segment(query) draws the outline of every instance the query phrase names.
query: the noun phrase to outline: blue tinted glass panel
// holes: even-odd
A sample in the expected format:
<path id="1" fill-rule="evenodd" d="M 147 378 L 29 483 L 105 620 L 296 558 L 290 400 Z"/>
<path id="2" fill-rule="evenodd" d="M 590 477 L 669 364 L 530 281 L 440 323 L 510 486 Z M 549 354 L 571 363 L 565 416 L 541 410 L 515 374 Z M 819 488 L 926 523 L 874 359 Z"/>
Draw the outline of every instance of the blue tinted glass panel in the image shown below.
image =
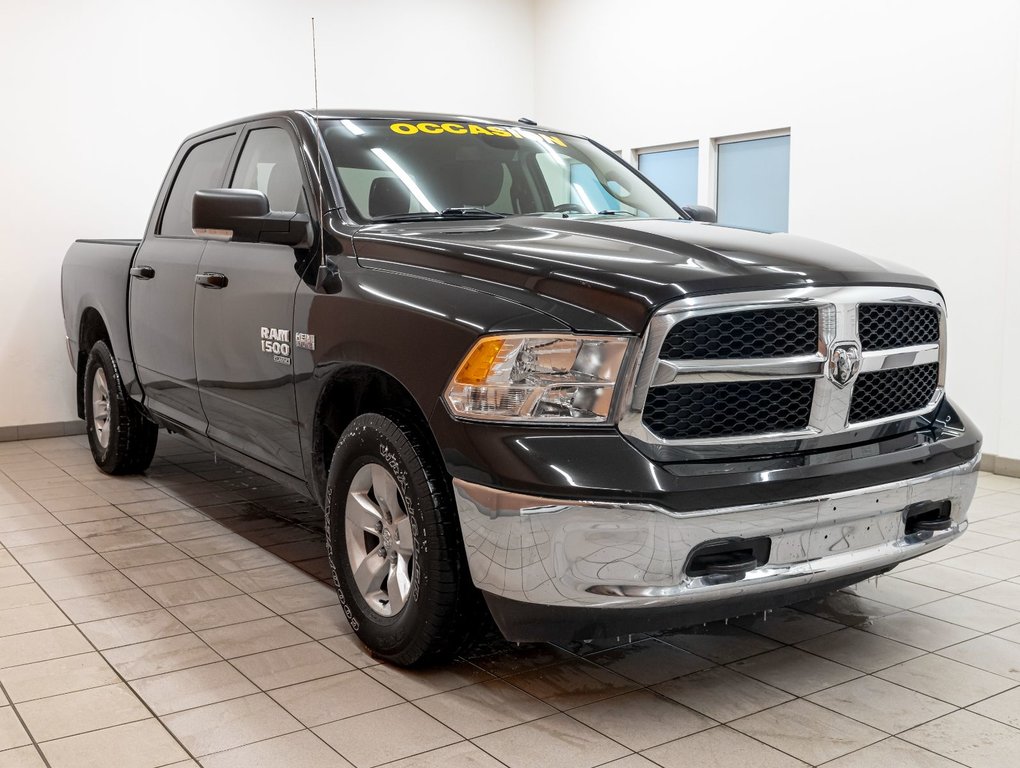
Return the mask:
<path id="1" fill-rule="evenodd" d="M 720 224 L 771 232 L 784 232 L 788 230 L 790 136 L 777 137 L 720 144 L 718 148 L 718 183 L 717 202 L 718 220 Z"/>
<path id="2" fill-rule="evenodd" d="M 571 191 L 570 202 L 592 213 L 604 210 L 622 210 L 622 203 L 606 191 L 596 177 L 592 169 L 586 165 L 572 164 L 570 168 L 570 175 Z"/>
<path id="3" fill-rule="evenodd" d="M 647 177 L 678 205 L 692 205 L 697 203 L 698 160 L 698 147 L 692 148 L 642 153 L 638 157 L 638 168 Z"/>

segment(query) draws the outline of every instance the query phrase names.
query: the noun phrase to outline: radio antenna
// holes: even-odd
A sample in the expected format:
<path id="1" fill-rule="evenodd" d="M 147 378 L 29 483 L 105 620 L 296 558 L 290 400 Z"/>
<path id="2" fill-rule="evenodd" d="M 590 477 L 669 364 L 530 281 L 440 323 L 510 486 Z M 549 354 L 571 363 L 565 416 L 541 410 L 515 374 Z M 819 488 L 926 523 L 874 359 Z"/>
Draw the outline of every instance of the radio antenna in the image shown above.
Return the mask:
<path id="1" fill-rule="evenodd" d="M 314 119 L 316 131 L 316 162 L 318 193 L 318 211 L 320 218 L 320 262 L 318 282 L 324 278 L 327 265 L 325 254 L 325 217 L 323 207 L 323 184 L 325 183 L 321 157 L 321 148 L 322 138 L 319 119 L 319 103 L 317 67 L 316 29 L 315 18 L 311 17 L 313 73 L 314 107 L 315 112 Z"/>

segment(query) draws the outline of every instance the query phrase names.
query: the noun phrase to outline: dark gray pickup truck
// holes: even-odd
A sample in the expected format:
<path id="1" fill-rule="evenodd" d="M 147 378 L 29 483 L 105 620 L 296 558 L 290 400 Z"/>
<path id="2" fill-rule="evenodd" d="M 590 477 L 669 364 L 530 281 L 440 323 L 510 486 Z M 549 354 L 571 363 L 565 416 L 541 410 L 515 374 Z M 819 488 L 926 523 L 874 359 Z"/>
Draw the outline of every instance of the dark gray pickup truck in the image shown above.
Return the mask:
<path id="1" fill-rule="evenodd" d="M 97 464 L 111 474 L 146 470 L 161 426 L 307 494 L 324 506 L 328 548 L 341 605 L 359 637 L 380 656 L 405 665 L 440 660 L 456 652 L 487 611 L 509 640 L 569 640 L 677 627 L 773 607 L 835 591 L 945 544 L 963 532 L 976 480 L 981 434 L 945 395 L 946 307 L 937 286 L 921 275 L 800 237 L 723 228 L 707 209 L 677 207 L 622 160 L 587 138 L 516 121 L 400 113 L 294 110 L 246 118 L 197 133 L 182 143 L 163 184 L 141 241 L 76 241 L 65 258 L 61 283 L 69 353 L 77 374 L 79 407 Z"/>

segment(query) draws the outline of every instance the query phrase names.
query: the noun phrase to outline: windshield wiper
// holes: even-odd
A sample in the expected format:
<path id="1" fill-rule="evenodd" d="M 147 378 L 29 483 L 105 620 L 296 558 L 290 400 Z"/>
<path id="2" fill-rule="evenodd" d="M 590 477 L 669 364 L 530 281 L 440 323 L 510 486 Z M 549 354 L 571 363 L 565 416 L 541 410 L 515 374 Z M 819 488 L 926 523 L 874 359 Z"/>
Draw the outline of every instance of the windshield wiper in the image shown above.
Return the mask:
<path id="1" fill-rule="evenodd" d="M 620 215 L 635 216 L 637 215 L 628 211 L 618 210 L 608 210 L 602 210 L 598 212 L 598 215 Z"/>
<path id="2" fill-rule="evenodd" d="M 472 207 L 454 207 L 436 211 L 424 211 L 415 213 L 395 214 L 373 217 L 373 223 L 391 222 L 445 220 L 472 219 L 499 219 L 506 218 L 506 214 L 499 213 L 482 208 Z"/>

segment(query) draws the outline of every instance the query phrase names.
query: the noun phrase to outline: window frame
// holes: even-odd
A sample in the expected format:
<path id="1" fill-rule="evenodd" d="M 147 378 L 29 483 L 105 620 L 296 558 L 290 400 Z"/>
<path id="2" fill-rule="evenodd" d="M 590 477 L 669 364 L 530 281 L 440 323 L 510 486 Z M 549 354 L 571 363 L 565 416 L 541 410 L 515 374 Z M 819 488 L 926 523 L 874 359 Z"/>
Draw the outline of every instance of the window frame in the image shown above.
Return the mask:
<path id="1" fill-rule="evenodd" d="M 790 144 L 791 166 L 793 153 L 792 131 L 791 127 L 786 127 L 733 134 L 710 138 L 710 166 L 707 170 L 705 195 L 699 194 L 699 199 L 703 198 L 709 200 L 706 204 L 710 206 L 718 213 L 718 200 L 719 162 L 720 156 L 719 147 L 726 144 L 738 143 L 763 139 L 786 137 L 790 137 Z M 788 212 L 792 189 L 793 175 L 790 173 L 791 190 L 787 200 Z"/>

